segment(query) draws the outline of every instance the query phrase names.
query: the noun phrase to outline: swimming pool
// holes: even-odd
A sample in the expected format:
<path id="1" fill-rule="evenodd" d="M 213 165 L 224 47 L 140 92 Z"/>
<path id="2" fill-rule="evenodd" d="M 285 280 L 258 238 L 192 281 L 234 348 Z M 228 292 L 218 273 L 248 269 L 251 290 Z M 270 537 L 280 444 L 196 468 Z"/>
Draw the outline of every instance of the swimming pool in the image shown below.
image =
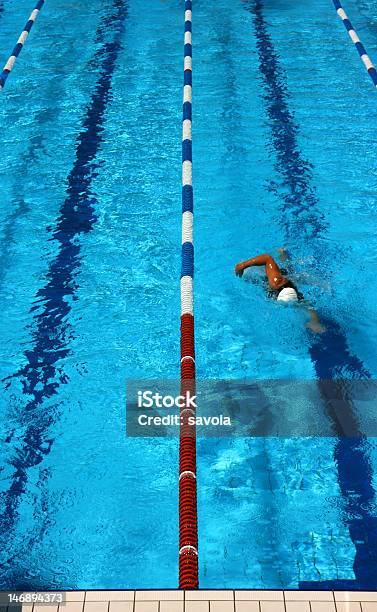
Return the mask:
<path id="1" fill-rule="evenodd" d="M 174 0 L 145 4 L 138 0 L 96 0 L 87 6 L 59 1 L 46 6 L 3 94 L 2 115 L 0 278 L 3 348 L 1 357 L 2 405 L 0 563 L 2 588 L 175 588 L 177 583 L 178 440 L 132 440 L 124 435 L 125 381 L 129 378 L 175 378 L 179 367 L 180 161 L 182 42 L 182 4 Z M 278 0 L 220 1 L 213 5 L 196 0 L 194 27 L 194 179 L 196 202 L 196 341 L 198 378 L 249 379 L 376 378 L 376 306 L 370 289 L 375 261 L 375 92 L 329 0 L 284 3 Z M 347 588 L 376 588 L 377 536 L 375 493 L 375 440 L 205 439 L 198 441 L 198 508 L 201 587 L 270 588 L 347 584 Z M 306 331 L 304 314 L 267 301 L 262 289 L 234 277 L 234 263 L 260 252 L 273 251 L 287 245 L 298 271 L 308 274 L 302 289 L 316 305 L 329 331 L 316 338 Z M 9 50 L 31 7 L 27 0 L 8 2 L 0 16 L 0 49 Z M 364 0 L 347 8 L 370 53 L 377 58 L 377 33 L 372 4 Z"/>

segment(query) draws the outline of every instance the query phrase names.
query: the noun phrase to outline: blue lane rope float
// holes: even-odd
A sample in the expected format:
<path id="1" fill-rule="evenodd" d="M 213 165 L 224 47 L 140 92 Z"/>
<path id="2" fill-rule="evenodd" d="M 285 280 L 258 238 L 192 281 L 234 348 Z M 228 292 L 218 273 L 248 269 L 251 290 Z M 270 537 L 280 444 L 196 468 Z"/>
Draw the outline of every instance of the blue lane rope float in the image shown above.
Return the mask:
<path id="1" fill-rule="evenodd" d="M 4 67 L 0 75 L 0 91 L 4 88 L 6 81 L 14 66 L 16 60 L 20 53 L 33 26 L 35 21 L 45 2 L 45 0 L 39 0 L 31 14 L 18 40 L 16 45 L 13 50 L 12 54 L 9 58 Z"/>
<path id="2" fill-rule="evenodd" d="M 333 0 L 334 5 L 336 9 L 338 15 L 342 21 L 351 39 L 354 44 L 363 63 L 376 88 L 377 86 L 377 71 L 375 67 L 365 49 L 351 23 L 339 0 Z"/>

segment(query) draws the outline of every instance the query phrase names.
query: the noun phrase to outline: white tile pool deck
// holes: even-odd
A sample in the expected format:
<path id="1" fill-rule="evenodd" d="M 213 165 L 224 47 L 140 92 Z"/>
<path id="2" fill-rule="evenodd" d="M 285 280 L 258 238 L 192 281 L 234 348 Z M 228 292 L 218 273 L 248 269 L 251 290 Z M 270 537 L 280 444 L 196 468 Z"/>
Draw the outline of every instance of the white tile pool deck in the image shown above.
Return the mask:
<path id="1" fill-rule="evenodd" d="M 377 592 L 312 591 L 247 591 L 227 590 L 169 591 L 158 590 L 154 591 L 84 591 L 68 592 L 65 606 L 49 606 L 22 606 L 22 612 L 377 612 Z M 8 607 L 8 612 L 12 612 L 12 608 Z M 7 612 L 5 608 L 0 611 Z"/>

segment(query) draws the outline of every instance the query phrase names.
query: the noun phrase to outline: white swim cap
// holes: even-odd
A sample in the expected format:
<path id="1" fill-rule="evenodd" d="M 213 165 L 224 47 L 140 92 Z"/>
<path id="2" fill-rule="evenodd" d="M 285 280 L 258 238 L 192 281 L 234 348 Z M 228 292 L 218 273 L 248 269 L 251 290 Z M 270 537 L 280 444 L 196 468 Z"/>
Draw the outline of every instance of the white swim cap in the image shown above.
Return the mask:
<path id="1" fill-rule="evenodd" d="M 277 299 L 277 300 L 282 301 L 289 302 L 298 300 L 298 296 L 297 293 L 294 288 L 290 287 L 284 287 L 279 293 Z"/>

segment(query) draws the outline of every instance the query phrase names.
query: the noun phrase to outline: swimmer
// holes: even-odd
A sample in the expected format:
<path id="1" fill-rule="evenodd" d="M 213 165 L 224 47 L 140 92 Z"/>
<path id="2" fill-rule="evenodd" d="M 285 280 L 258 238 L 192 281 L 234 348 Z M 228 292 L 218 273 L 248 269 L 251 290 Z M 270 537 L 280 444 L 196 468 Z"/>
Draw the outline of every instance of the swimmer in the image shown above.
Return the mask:
<path id="1" fill-rule="evenodd" d="M 285 275 L 271 255 L 267 254 L 263 254 L 253 258 L 237 264 L 235 268 L 235 272 L 237 276 L 242 277 L 244 271 L 250 267 L 257 266 L 265 266 L 265 270 L 269 286 L 269 297 L 272 297 L 278 301 L 294 303 L 304 302 L 304 296 L 299 291 L 294 283 Z M 327 330 L 321 324 L 317 312 L 312 308 L 308 306 L 308 310 L 311 320 L 307 323 L 307 327 L 316 333 L 322 333 Z M 284 249 L 279 249 L 280 259 L 285 262 L 288 258 L 288 255 Z"/>

